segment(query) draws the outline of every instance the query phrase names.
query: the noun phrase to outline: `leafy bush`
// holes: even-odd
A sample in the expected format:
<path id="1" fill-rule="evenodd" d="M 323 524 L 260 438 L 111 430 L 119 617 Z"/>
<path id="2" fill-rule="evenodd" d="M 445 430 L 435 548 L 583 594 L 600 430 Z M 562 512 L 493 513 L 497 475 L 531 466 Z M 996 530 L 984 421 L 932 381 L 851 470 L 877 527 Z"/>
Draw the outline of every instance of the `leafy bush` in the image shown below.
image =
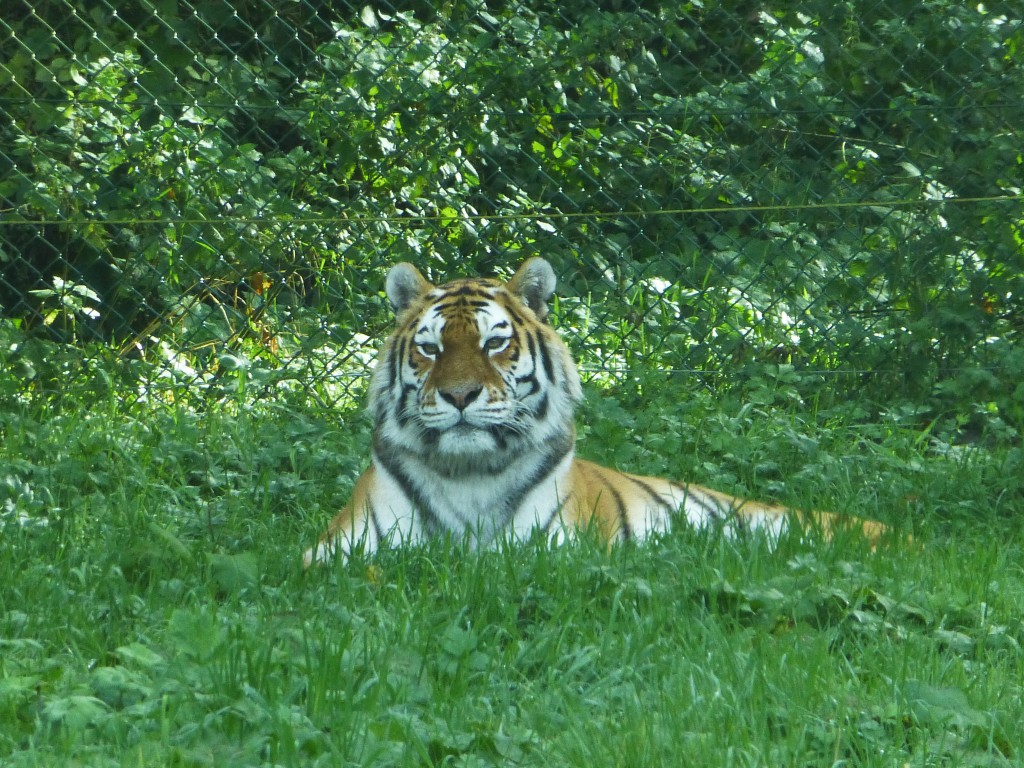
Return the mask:
<path id="1" fill-rule="evenodd" d="M 378 290 L 386 267 L 406 258 L 437 274 L 503 271 L 534 252 L 552 258 L 563 278 L 561 316 L 588 366 L 615 381 L 642 369 L 726 371 L 715 386 L 752 386 L 776 365 L 793 365 L 801 397 L 821 397 L 820 371 L 831 371 L 828 389 L 839 397 L 918 402 L 926 420 L 951 412 L 954 427 L 1019 431 L 1024 400 L 1016 388 L 1024 253 L 1020 207 L 1021 18 L 1009 8 L 855 0 L 760 6 L 721 2 L 666 7 L 595 2 L 356 6 L 316 2 L 238 4 L 223 0 L 198 7 L 136 4 L 38 3 L 15 7 L 2 21 L 9 56 L 0 72 L 0 204 L 6 215 L 0 234 L 0 305 L 21 331 L 73 343 L 94 339 L 116 344 L 121 358 L 141 358 L 134 374 L 147 386 L 183 365 L 197 374 L 178 381 L 199 391 L 239 377 L 265 388 L 291 382 L 334 400 L 359 388 L 322 388 L 323 378 L 352 371 L 364 343 L 388 321 Z"/>

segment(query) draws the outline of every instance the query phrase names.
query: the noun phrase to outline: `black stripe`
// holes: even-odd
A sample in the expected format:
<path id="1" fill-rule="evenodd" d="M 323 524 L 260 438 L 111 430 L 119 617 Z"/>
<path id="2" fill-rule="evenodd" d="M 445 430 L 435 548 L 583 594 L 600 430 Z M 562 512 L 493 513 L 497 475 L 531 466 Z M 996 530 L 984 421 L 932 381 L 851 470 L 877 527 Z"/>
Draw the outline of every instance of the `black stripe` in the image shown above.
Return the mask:
<path id="1" fill-rule="evenodd" d="M 439 315 L 447 321 L 451 320 L 453 316 L 462 313 L 466 310 L 477 311 L 489 307 L 492 302 L 486 298 L 478 300 L 468 300 L 464 298 L 457 299 L 439 302 L 435 307 Z"/>
<path id="2" fill-rule="evenodd" d="M 401 362 L 404 358 L 406 342 L 404 338 L 400 338 L 398 342 L 398 350 L 391 349 L 391 358 L 389 361 L 389 371 L 388 390 L 392 389 L 400 379 Z"/>
<path id="3" fill-rule="evenodd" d="M 500 451 L 506 450 L 508 441 L 507 436 L 510 431 L 507 427 L 500 425 L 493 425 L 487 428 L 487 430 L 495 442 L 496 449 Z"/>
<path id="4" fill-rule="evenodd" d="M 527 333 L 526 338 L 531 362 L 533 363 L 531 371 L 527 374 L 515 377 L 516 384 L 523 384 L 528 382 L 532 384 L 531 390 L 526 396 L 532 395 L 541 389 L 540 383 L 536 376 L 537 371 L 536 362 L 536 347 L 533 338 Z M 516 357 L 516 363 L 518 360 L 518 353 Z"/>
<path id="5" fill-rule="evenodd" d="M 511 305 L 505 305 L 504 309 L 505 308 L 514 324 L 518 326 L 522 326 L 523 324 L 522 316 L 515 312 Z"/>
<path id="6" fill-rule="evenodd" d="M 624 541 L 629 541 L 633 536 L 631 528 L 629 525 L 626 508 L 622 496 L 619 492 L 612 484 L 604 472 L 600 472 L 599 474 L 604 485 L 608 489 L 616 504 L 620 525 L 621 534 Z"/>
<path id="7" fill-rule="evenodd" d="M 378 546 L 384 543 L 385 534 L 380 524 L 377 514 L 377 512 L 371 501 L 368 501 L 367 504 L 369 516 L 376 536 Z"/>
<path id="8" fill-rule="evenodd" d="M 652 487 L 647 483 L 636 477 L 628 475 L 623 475 L 626 477 L 636 485 L 645 491 L 651 499 L 664 508 L 671 509 L 671 505 Z"/>
<path id="9" fill-rule="evenodd" d="M 473 309 L 482 309 L 490 306 L 492 302 L 486 295 L 482 298 L 470 298 L 462 297 L 454 298 L 446 297 L 434 305 L 440 315 L 447 317 L 452 310 L 459 310 L 468 308 Z"/>
<path id="10" fill-rule="evenodd" d="M 439 517 L 413 483 L 410 477 L 400 465 L 400 461 L 384 458 L 389 455 L 393 456 L 393 452 L 382 449 L 383 445 L 375 444 L 374 459 L 380 462 L 395 479 L 407 497 L 412 500 L 415 510 L 421 514 L 427 532 L 432 535 L 443 529 Z"/>
<path id="11" fill-rule="evenodd" d="M 555 380 L 554 365 L 549 351 L 546 345 L 540 340 L 539 346 L 541 361 L 546 375 L 549 381 L 554 382 Z"/>
<path id="12" fill-rule="evenodd" d="M 482 296 L 489 299 L 492 298 L 491 292 L 485 288 L 477 285 L 469 284 L 465 284 L 455 289 L 446 291 L 444 296 Z"/>
<path id="13" fill-rule="evenodd" d="M 571 437 L 561 436 L 548 441 L 549 445 L 548 450 L 542 462 L 520 486 L 518 490 L 507 499 L 504 523 L 507 523 L 519 508 L 525 495 L 532 490 L 551 474 L 558 464 L 572 448 L 573 442 Z"/>
<path id="14" fill-rule="evenodd" d="M 681 486 L 674 483 L 672 484 L 681 489 L 684 493 L 684 503 L 692 499 L 696 503 L 706 512 L 712 520 L 719 521 L 723 519 L 723 509 L 716 503 L 710 502 L 696 493 L 691 493 L 688 486 Z"/>
<path id="15" fill-rule="evenodd" d="M 544 393 L 538 406 L 535 410 L 535 415 L 538 420 L 543 420 L 547 415 L 549 404 L 549 398 L 546 392 Z"/>
<path id="16" fill-rule="evenodd" d="M 536 367 L 537 351 L 536 340 L 533 334 L 525 333 L 529 354 L 534 363 L 534 372 L 535 374 Z"/>
<path id="17" fill-rule="evenodd" d="M 401 426 L 405 426 L 412 420 L 406 400 L 411 396 L 415 396 L 416 391 L 416 385 L 408 384 L 403 386 L 402 391 L 396 403 L 395 418 Z"/>

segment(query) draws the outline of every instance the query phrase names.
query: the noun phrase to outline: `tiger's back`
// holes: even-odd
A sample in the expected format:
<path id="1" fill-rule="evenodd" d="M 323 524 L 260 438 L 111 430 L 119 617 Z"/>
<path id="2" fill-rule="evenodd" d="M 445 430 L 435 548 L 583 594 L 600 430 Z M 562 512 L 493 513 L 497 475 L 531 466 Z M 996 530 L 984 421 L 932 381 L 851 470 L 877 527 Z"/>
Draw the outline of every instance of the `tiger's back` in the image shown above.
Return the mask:
<path id="1" fill-rule="evenodd" d="M 575 457 L 574 407 L 582 396 L 578 373 L 567 347 L 547 322 L 547 303 L 554 291 L 555 275 L 546 260 L 536 258 L 526 261 L 508 283 L 487 279 L 464 279 L 435 287 L 409 264 L 397 264 L 388 275 L 386 292 L 397 313 L 396 331 L 383 346 L 370 385 L 370 404 L 375 420 L 371 465 L 357 482 L 350 501 L 330 523 L 317 546 L 305 552 L 305 564 L 330 558 L 337 550 L 347 554 L 357 541 L 366 552 L 390 542 L 410 543 L 444 532 L 468 536 L 482 546 L 501 536 L 524 537 L 539 528 L 557 541 L 571 536 L 582 527 L 595 527 L 607 541 L 638 538 L 667 529 L 680 516 L 696 527 L 716 522 L 778 534 L 792 517 L 827 534 L 839 525 L 854 525 L 873 541 L 883 533 L 884 525 L 821 513 L 806 514 L 734 497 L 704 487 L 623 473 Z"/>
<path id="2" fill-rule="evenodd" d="M 697 484 L 686 484 L 659 477 L 633 475 L 577 458 L 574 463 L 574 493 L 569 505 L 578 511 L 580 523 L 587 524 L 586 511 L 594 509 L 595 521 L 609 539 L 642 538 L 653 531 L 667 530 L 672 521 L 681 517 L 689 524 L 701 528 L 715 523 L 749 530 L 761 530 L 773 537 L 780 535 L 790 518 L 796 518 L 807 528 L 812 528 L 827 536 L 842 528 L 858 529 L 869 541 L 876 542 L 885 534 L 886 526 L 877 522 L 816 511 L 810 513 L 732 496 Z"/>

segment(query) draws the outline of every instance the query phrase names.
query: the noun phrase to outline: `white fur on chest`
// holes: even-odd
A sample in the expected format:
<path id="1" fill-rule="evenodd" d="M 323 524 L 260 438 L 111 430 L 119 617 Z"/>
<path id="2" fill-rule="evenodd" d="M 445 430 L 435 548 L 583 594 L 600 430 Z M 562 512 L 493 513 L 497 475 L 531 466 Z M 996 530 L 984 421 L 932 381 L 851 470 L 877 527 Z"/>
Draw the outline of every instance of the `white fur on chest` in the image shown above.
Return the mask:
<path id="1" fill-rule="evenodd" d="M 558 490 L 565 487 L 574 456 L 571 451 L 559 459 L 555 467 L 524 492 L 524 481 L 542 470 L 540 461 L 514 463 L 502 471 L 473 477 L 448 478 L 437 473 L 416 459 L 409 460 L 407 466 L 415 496 L 410 496 L 399 481 L 380 462 L 376 462 L 377 481 L 374 508 L 380 528 L 403 542 L 416 541 L 437 532 L 449 532 L 459 535 L 466 533 L 476 545 L 486 545 L 506 532 L 515 538 L 526 537 L 539 525 L 546 525 L 559 510 L 566 494 Z M 429 500 L 429 512 L 417 508 L 415 497 Z M 430 530 L 430 520 L 441 530 Z"/>

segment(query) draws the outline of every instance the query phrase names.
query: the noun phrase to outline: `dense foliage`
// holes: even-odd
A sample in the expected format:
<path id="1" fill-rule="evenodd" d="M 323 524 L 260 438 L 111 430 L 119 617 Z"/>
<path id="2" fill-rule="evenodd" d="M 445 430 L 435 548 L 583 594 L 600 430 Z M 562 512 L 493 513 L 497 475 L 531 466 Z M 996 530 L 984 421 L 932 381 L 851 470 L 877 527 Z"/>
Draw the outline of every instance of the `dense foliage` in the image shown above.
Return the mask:
<path id="1" fill-rule="evenodd" d="M 1020 111 L 1024 98 L 1024 31 L 1016 5 L 858 1 L 761 4 L 714 2 L 670 5 L 582 2 L 332 4 L 320 2 L 99 3 L 53 0 L 11 3 L 0 25 L 5 60 L 0 71 L 0 308 L 0 355 L 18 354 L 0 393 L 59 392 L 89 341 L 102 341 L 107 359 L 88 364 L 146 386 L 168 381 L 179 399 L 219 383 L 269 385 L 334 402 L 364 359 L 363 346 L 387 320 L 378 292 L 383 271 L 397 259 L 409 259 L 439 275 L 510 270 L 524 256 L 540 252 L 559 264 L 566 296 L 558 311 L 592 370 L 607 374 L 646 368 L 724 373 L 718 384 L 787 380 L 805 399 L 821 389 L 909 403 L 927 419 L 953 412 L 954 424 L 1017 431 L 1024 416 L 1022 317 L 1024 250 Z"/>

